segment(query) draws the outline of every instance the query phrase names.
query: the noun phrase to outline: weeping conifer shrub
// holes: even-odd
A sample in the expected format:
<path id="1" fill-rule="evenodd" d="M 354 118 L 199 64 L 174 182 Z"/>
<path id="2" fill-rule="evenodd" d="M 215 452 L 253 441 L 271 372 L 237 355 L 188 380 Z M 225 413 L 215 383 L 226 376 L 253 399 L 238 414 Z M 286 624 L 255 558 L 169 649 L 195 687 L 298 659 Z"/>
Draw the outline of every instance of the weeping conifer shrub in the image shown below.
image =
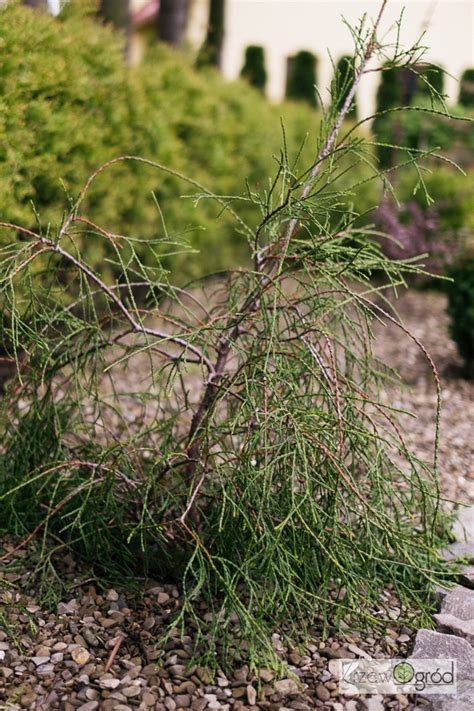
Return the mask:
<path id="1" fill-rule="evenodd" d="M 432 461 L 422 461 L 407 447 L 395 407 L 382 396 L 385 380 L 396 376 L 373 355 L 373 323 L 381 318 L 399 325 L 401 337 L 412 338 L 384 300 L 384 288 L 371 284 L 371 274 L 385 275 L 387 286 L 401 285 L 417 267 L 411 262 L 393 262 L 384 257 L 370 229 L 358 227 L 358 215 L 350 206 L 357 184 L 347 184 L 347 171 L 360 161 L 371 165 L 374 179 L 380 176 L 372 162 L 372 146 L 342 125 L 361 80 L 378 51 L 377 30 L 386 2 L 374 27 L 359 28 L 353 85 L 339 111 L 335 96 L 321 126 L 313 164 L 304 166 L 283 147 L 274 176 L 260 193 L 250 188 L 240 200 L 255 202 L 262 214 L 257 225 L 247 224 L 238 216 L 239 200 L 217 196 L 190 178 L 182 177 L 185 194 L 216 202 L 216 214 L 225 209 L 235 220 L 236 235 L 247 242 L 254 266 L 220 273 L 182 287 L 174 286 L 161 263 L 162 255 L 187 250 L 183 235 L 171 234 L 147 244 L 156 259 L 140 261 L 140 237 L 127 238 L 89 220 L 81 209 L 98 176 L 121 165 L 139 163 L 166 174 L 170 170 L 155 162 L 127 155 L 111 161 L 92 175 L 55 233 L 39 223 L 35 230 L 2 222 L 12 239 L 1 251 L 0 278 L 4 323 L 1 341 L 18 368 L 1 406 L 0 492 L 3 528 L 21 537 L 20 547 L 36 536 L 51 534 L 92 562 L 100 574 L 122 580 L 147 572 L 163 580 L 179 580 L 183 603 L 169 625 L 193 630 L 196 653 L 204 663 L 249 662 L 277 664 L 270 636 L 276 629 L 295 641 L 313 625 L 384 624 L 383 616 L 373 612 L 387 583 L 394 587 L 406 612 L 411 603 L 425 611 L 428 587 L 443 573 L 436 554 L 445 526 L 440 510 L 435 449 Z M 112 247 L 114 282 L 88 263 L 77 246 L 85 239 Z M 156 205 L 166 225 L 166 205 Z M 432 421 L 437 433 L 438 409 Z"/>

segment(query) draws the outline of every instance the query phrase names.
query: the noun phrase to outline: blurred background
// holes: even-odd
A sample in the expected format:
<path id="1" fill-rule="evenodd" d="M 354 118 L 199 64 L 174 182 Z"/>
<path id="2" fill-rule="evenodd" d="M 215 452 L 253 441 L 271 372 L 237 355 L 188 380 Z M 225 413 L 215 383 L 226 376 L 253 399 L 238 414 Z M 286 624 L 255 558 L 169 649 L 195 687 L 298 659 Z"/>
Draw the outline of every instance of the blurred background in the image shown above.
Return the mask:
<path id="1" fill-rule="evenodd" d="M 370 23 L 380 4 L 374 1 L 256 0 L 2 0 L 0 29 L 0 213 L 3 220 L 29 225 L 57 226 L 72 197 L 95 168 L 119 154 L 133 154 L 161 162 L 190 176 L 220 194 L 242 196 L 248 189 L 261 190 L 275 172 L 284 123 L 289 154 L 295 156 L 306 136 L 300 164 L 307 167 L 314 156 L 322 110 L 331 104 L 331 87 L 351 78 L 354 42 L 351 30 L 365 13 Z M 370 121 L 369 116 L 397 106 L 433 108 L 459 116 L 472 116 L 474 102 L 473 3 L 469 0 L 391 0 L 383 25 L 382 36 L 395 45 L 398 21 L 401 15 L 400 45 L 420 44 L 418 73 L 387 65 L 363 77 L 348 123 L 362 122 L 356 132 L 373 133 L 373 162 L 388 175 L 403 156 L 392 144 L 403 145 L 413 151 L 443 151 L 467 176 L 453 165 L 429 159 L 423 179 L 409 166 L 396 180 L 398 204 L 380 182 L 370 181 L 354 193 L 354 208 L 369 221 L 397 238 L 400 244 L 383 242 L 395 258 L 429 252 L 427 266 L 441 274 L 470 241 L 474 219 L 472 210 L 474 138 L 471 124 L 421 112 L 385 113 Z M 247 255 L 246 241 L 227 217 L 221 214 L 217 230 L 215 209 L 207 201 L 176 200 L 184 191 L 182 182 L 136 165 L 119 165 L 98 180 L 86 206 L 89 218 L 112 230 L 137 236 L 137 248 L 147 260 L 147 238 L 166 233 L 177 243 L 162 255 L 164 264 L 181 279 L 240 265 Z M 87 257 L 112 279 L 114 268 L 102 246 L 89 239 L 82 245 Z M 239 201 L 240 214 L 251 224 L 258 224 L 254 203 Z M 369 169 L 364 162 L 353 168 L 350 178 L 354 184 L 367 178 Z M 184 240 L 201 252 L 192 260 L 179 250 Z M 165 229 L 156 207 L 158 201 L 167 224 Z"/>

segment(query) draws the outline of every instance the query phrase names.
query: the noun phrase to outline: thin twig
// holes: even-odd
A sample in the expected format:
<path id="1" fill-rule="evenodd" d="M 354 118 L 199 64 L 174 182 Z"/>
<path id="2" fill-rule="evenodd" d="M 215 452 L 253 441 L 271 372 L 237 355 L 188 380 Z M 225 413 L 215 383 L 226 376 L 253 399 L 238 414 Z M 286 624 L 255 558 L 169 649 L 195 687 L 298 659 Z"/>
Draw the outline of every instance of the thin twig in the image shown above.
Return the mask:
<path id="1" fill-rule="evenodd" d="M 337 116 L 332 129 L 326 141 L 315 162 L 308 178 L 303 187 L 299 200 L 304 201 L 309 195 L 312 187 L 325 159 L 330 155 L 343 122 L 351 106 L 368 62 L 371 58 L 375 47 L 376 33 L 386 6 L 389 0 L 383 0 L 377 18 L 375 22 L 360 65 L 355 73 L 352 85 L 340 110 Z M 293 217 L 290 221 L 282 239 L 276 244 L 276 248 L 280 256 L 280 262 L 286 252 L 289 244 L 299 222 L 299 218 Z M 277 269 L 279 265 L 274 263 L 270 270 L 273 274 Z"/>
<path id="2" fill-rule="evenodd" d="M 206 472 L 204 470 L 190 498 L 187 506 L 185 510 L 179 519 L 179 523 L 183 524 L 186 518 L 191 511 L 193 507 L 195 501 L 201 487 L 205 479 Z"/>
<path id="3" fill-rule="evenodd" d="M 135 319 L 131 312 L 117 295 L 114 290 L 109 286 L 81 260 L 75 257 L 62 247 L 59 243 L 14 224 L 4 222 L 0 222 L 0 227 L 16 229 L 30 236 L 33 236 L 52 251 L 71 263 L 81 272 L 97 285 L 101 291 L 107 295 L 130 324 L 134 332 L 172 342 L 182 347 L 184 353 L 183 358 L 187 358 L 185 354 L 188 350 L 198 357 L 199 361 L 205 365 L 210 373 L 214 372 L 212 361 L 203 354 L 201 350 L 185 339 L 159 330 L 154 328 L 147 327 Z M 62 229 L 60 234 L 65 234 Z"/>
<path id="4" fill-rule="evenodd" d="M 104 668 L 104 673 L 108 673 L 111 668 L 119 649 L 125 638 L 124 634 L 119 634 L 112 649 L 108 659 Z"/>
<path id="5" fill-rule="evenodd" d="M 200 458 L 201 444 L 201 439 L 199 435 L 209 420 L 211 415 L 218 392 L 216 386 L 222 379 L 232 345 L 240 335 L 240 323 L 244 318 L 258 309 L 262 293 L 269 287 L 281 264 L 298 223 L 298 218 L 292 218 L 281 239 L 277 241 L 278 253 L 278 259 L 273 261 L 269 271 L 263 272 L 269 258 L 262 259 L 261 264 L 262 278 L 259 285 L 251 292 L 240 309 L 237 320 L 233 319 L 224 332 L 217 346 L 217 356 L 213 370 L 198 408 L 193 417 L 188 438 L 188 454 L 190 462 L 188 468 L 188 473 L 190 480 L 194 477 L 196 465 Z M 331 152 L 344 119 L 351 105 L 363 74 L 364 70 L 374 51 L 377 30 L 388 0 L 383 0 L 361 63 L 355 75 L 353 84 L 340 111 L 335 120 L 334 125 L 320 153 L 302 190 L 300 200 L 307 198 L 324 161 Z"/>

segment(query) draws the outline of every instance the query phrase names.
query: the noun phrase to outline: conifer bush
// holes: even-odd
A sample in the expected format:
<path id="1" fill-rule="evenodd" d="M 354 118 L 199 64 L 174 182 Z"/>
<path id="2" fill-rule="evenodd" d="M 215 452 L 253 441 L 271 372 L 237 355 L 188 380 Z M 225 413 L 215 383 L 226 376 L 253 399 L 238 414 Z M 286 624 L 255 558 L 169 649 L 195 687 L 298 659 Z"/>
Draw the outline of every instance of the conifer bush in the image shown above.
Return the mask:
<path id="1" fill-rule="evenodd" d="M 469 68 L 464 71 L 461 77 L 460 91 L 459 96 L 459 103 L 465 107 L 474 107 L 474 68 Z"/>
<path id="2" fill-rule="evenodd" d="M 317 106 L 316 87 L 316 57 L 311 51 L 302 50 L 290 59 L 289 63 L 286 90 L 286 96 L 290 99 L 306 102 L 313 107 Z"/>
<path id="3" fill-rule="evenodd" d="M 383 399 L 384 382 L 396 376 L 373 355 L 373 322 L 380 317 L 399 324 L 401 336 L 411 337 L 384 300 L 384 288 L 371 284 L 371 274 L 385 274 L 387 287 L 404 285 L 406 276 L 418 270 L 412 262 L 392 262 L 384 256 L 372 230 L 359 227 L 358 213 L 346 206 L 361 182 L 346 166 L 370 163 L 374 180 L 381 176 L 371 160 L 373 148 L 343 122 L 371 60 L 390 49 L 379 44 L 378 31 L 386 0 L 374 25 L 359 27 L 352 87 L 338 111 L 336 95 L 324 118 L 310 164 L 284 144 L 272 180 L 244 196 L 260 214 L 256 222 L 245 221 L 239 213 L 240 201 L 199 186 L 193 178 L 180 177 L 184 192 L 212 202 L 217 213 L 227 212 L 246 242 L 252 264 L 182 286 L 172 281 L 162 263 L 161 251 L 184 251 L 190 261 L 194 254 L 171 232 L 147 242 L 153 259 L 142 260 L 138 241 L 89 220 L 85 209 L 110 171 L 143 168 L 167 176 L 170 170 L 156 161 L 125 155 L 107 162 L 90 177 L 57 227 L 25 227 L 4 221 L 0 227 L 9 237 L 0 254 L 0 283 L 6 340 L 18 370 L 1 404 L 0 492 L 3 528 L 22 537 L 20 547 L 36 536 L 50 533 L 94 563 L 100 574 L 123 578 L 139 571 L 180 581 L 183 604 L 170 625 L 190 623 L 196 631 L 196 656 L 213 665 L 218 644 L 222 659 L 235 662 L 243 653 L 251 663 L 276 663 L 270 635 L 277 625 L 296 641 L 314 625 L 384 624 L 372 611 L 388 581 L 400 598 L 402 611 L 412 604 L 426 611 L 429 589 L 443 571 L 436 552 L 445 530 L 438 489 L 436 446 L 431 461 L 421 461 L 407 446 L 394 406 Z M 109 248 L 115 279 L 106 280 L 80 247 L 86 241 Z M 435 410 L 432 423 L 437 434 L 440 412 Z M 161 207 L 166 222 L 167 203 Z"/>
<path id="4" fill-rule="evenodd" d="M 265 90 L 267 79 L 267 74 L 265 66 L 265 59 L 264 48 L 260 46 L 253 45 L 246 47 L 244 63 L 241 72 L 241 77 L 247 81 L 252 86 L 263 92 Z"/>
<path id="5" fill-rule="evenodd" d="M 442 67 L 429 63 L 417 63 L 405 66 L 393 66 L 391 62 L 386 62 L 383 68 L 376 98 L 376 111 L 372 128 L 378 141 L 377 154 L 381 167 L 386 168 L 395 165 L 398 161 L 394 144 L 398 144 L 418 148 L 420 142 L 426 141 L 426 137 L 434 143 L 436 137 L 430 138 L 429 132 L 422 133 L 420 122 L 427 123 L 436 128 L 438 115 L 427 115 L 407 112 L 401 115 L 398 111 L 399 107 L 432 108 L 441 109 L 441 114 L 447 113 L 443 100 L 444 74 Z M 448 130 L 457 130 L 448 123 Z M 407 131 L 407 127 L 412 129 Z"/>
<path id="6" fill-rule="evenodd" d="M 442 96 L 444 94 L 445 72 L 441 66 L 430 63 L 415 68 L 418 70 L 418 74 L 416 84 L 416 94 L 419 96 L 423 96 L 431 98 L 433 89 L 438 94 Z"/>

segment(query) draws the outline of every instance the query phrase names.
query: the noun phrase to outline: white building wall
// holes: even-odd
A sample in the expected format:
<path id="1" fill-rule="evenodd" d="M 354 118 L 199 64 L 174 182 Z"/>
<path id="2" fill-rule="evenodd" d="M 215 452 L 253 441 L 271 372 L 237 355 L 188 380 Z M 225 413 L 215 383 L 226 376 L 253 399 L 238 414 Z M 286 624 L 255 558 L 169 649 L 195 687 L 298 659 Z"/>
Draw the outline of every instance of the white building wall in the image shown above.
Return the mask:
<path id="1" fill-rule="evenodd" d="M 333 74 L 329 49 L 335 62 L 341 55 L 353 53 L 352 37 L 343 22 L 343 17 L 353 26 L 365 12 L 370 19 L 376 16 L 381 3 L 374 0 L 259 0 L 227 0 L 226 32 L 223 56 L 223 73 L 231 80 L 239 76 L 245 50 L 250 43 L 265 47 L 268 78 L 267 94 L 272 101 L 283 99 L 286 80 L 286 59 L 300 50 L 311 50 L 318 58 L 318 86 L 323 98 L 328 98 L 328 88 Z M 386 39 L 394 38 L 394 24 L 405 6 L 402 28 L 402 40 L 405 47 L 414 44 L 426 28 L 423 43 L 430 48 L 424 59 L 443 66 L 454 78 L 446 77 L 446 89 L 451 101 L 455 101 L 458 93 L 457 79 L 465 68 L 474 66 L 474 0 L 389 0 L 381 31 Z M 374 111 L 379 74 L 375 72 L 365 76 L 358 93 L 358 106 L 362 117 L 370 115 Z"/>

